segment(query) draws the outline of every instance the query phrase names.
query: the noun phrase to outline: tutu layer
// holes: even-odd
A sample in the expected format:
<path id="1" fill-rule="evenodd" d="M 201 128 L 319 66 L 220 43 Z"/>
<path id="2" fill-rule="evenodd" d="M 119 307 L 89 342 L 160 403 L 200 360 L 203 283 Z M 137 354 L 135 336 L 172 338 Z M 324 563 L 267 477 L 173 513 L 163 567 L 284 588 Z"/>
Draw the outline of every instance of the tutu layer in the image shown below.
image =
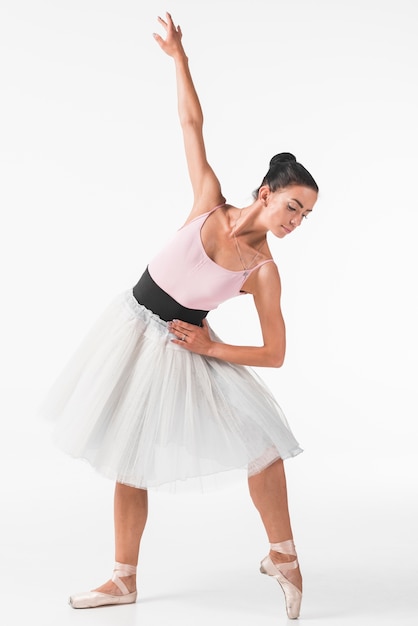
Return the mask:
<path id="1" fill-rule="evenodd" d="M 252 369 L 192 353 L 173 343 L 166 323 L 135 300 L 131 289 L 118 295 L 108 306 L 75 353 L 51 389 L 41 409 L 42 415 L 54 421 L 54 438 L 59 447 L 73 456 L 85 459 L 102 474 L 125 484 L 145 489 L 245 467 L 250 475 L 257 473 L 279 458 L 285 459 L 301 452 L 282 411 L 268 388 Z"/>

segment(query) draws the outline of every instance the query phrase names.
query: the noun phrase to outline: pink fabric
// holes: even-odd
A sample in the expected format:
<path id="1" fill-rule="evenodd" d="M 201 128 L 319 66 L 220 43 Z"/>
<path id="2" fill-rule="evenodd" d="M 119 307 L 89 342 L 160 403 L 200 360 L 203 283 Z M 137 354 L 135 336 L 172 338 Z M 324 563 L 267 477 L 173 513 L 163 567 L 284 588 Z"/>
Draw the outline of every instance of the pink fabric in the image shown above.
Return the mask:
<path id="1" fill-rule="evenodd" d="M 224 301 L 241 294 L 240 290 L 248 275 L 264 264 L 273 260 L 263 261 L 251 269 L 235 271 L 226 269 L 217 264 L 206 254 L 201 239 L 201 229 L 208 216 L 223 205 L 219 205 L 210 211 L 200 215 L 177 231 L 174 236 L 167 244 L 151 261 L 148 266 L 149 273 L 155 282 L 174 299 L 183 306 L 191 309 L 212 310 Z"/>

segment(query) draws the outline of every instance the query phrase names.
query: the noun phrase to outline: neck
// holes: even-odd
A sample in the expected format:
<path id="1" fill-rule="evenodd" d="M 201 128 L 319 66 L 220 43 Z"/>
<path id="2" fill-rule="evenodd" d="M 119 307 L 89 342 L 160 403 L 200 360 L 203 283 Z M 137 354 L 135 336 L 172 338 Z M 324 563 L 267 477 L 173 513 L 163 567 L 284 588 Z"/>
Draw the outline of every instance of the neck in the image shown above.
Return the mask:
<path id="1" fill-rule="evenodd" d="M 261 202 L 257 201 L 252 204 L 241 209 L 236 209 L 237 212 L 230 218 L 231 230 L 231 235 L 236 236 L 252 235 L 251 240 L 254 236 L 254 242 L 260 241 L 261 238 L 265 238 L 267 230 L 261 225 L 260 221 L 261 207 L 262 209 Z"/>

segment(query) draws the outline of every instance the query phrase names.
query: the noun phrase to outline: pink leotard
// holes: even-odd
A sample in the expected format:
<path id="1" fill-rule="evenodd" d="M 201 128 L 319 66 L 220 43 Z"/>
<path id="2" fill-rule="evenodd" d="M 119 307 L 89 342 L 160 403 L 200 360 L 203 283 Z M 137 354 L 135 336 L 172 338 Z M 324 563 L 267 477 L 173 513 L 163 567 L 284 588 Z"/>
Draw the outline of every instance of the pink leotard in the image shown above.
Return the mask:
<path id="1" fill-rule="evenodd" d="M 201 229 L 208 216 L 223 205 L 221 205 L 197 217 L 178 230 L 168 243 L 151 261 L 148 266 L 149 274 L 158 286 L 183 306 L 191 309 L 212 310 L 226 300 L 242 294 L 241 289 L 243 284 L 248 276 L 262 265 L 273 260 L 265 260 L 251 269 L 235 271 L 224 268 L 213 261 L 206 253 L 201 238 Z"/>

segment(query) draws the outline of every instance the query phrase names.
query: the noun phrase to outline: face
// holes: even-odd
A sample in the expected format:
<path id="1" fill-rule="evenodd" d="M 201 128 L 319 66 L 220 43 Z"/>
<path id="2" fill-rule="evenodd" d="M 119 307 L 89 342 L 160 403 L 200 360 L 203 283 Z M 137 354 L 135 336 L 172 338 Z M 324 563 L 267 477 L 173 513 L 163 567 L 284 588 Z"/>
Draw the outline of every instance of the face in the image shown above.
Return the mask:
<path id="1" fill-rule="evenodd" d="M 269 230 L 278 238 L 282 238 L 294 231 L 310 214 L 317 199 L 317 192 L 307 187 L 297 185 L 294 185 L 272 192 L 267 186 L 260 189 L 260 197 L 266 208 L 266 217 L 268 221 L 267 225 Z"/>

